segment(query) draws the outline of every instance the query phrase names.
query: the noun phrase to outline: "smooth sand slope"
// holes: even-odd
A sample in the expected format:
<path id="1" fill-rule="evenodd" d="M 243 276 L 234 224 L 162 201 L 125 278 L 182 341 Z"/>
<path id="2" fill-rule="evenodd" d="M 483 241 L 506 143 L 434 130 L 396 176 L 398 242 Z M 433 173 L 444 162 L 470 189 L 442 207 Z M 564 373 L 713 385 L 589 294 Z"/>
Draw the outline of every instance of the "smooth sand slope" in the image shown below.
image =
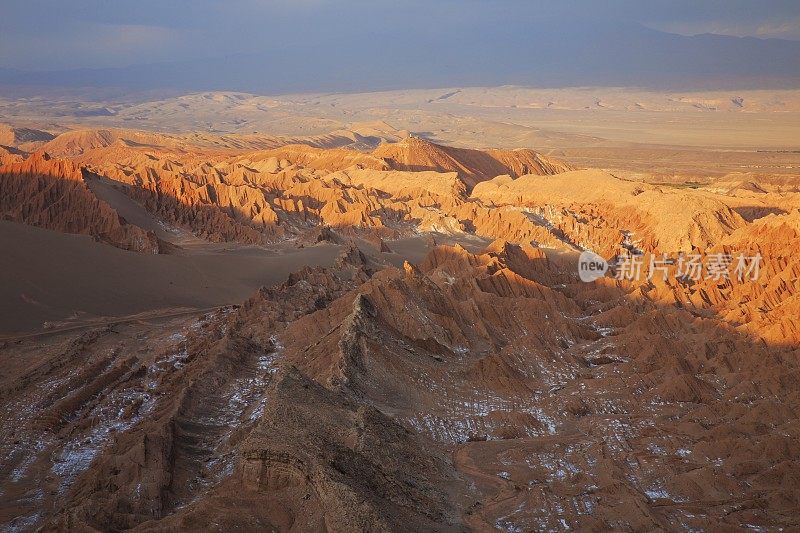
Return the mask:
<path id="1" fill-rule="evenodd" d="M 340 251 L 340 246 L 329 244 L 277 253 L 258 248 L 243 248 L 193 255 L 154 255 L 129 252 L 97 242 L 83 236 L 69 235 L 8 222 L 0 222 L 0 245 L 5 252 L 0 259 L 0 270 L 3 274 L 0 284 L 0 329 L 5 333 L 39 329 L 44 321 L 61 321 L 70 316 L 77 322 L 102 316 L 122 316 L 146 311 L 181 307 L 204 308 L 240 302 L 262 285 L 271 285 L 285 280 L 289 273 L 307 265 L 329 265 Z"/>

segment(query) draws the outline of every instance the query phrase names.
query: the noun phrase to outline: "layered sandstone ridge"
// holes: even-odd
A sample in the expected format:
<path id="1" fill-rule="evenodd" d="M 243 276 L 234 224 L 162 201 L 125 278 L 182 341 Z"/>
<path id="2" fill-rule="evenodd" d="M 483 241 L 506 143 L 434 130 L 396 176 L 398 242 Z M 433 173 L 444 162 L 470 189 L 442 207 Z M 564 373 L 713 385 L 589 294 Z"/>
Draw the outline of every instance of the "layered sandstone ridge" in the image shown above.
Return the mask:
<path id="1" fill-rule="evenodd" d="M 531 150 L 476 150 L 441 146 L 416 137 L 411 136 L 401 142 L 381 145 L 372 154 L 388 161 L 392 168 L 398 170 L 417 171 L 434 170 L 442 172 L 457 172 L 469 190 L 478 183 L 500 175 L 510 175 L 515 178 L 524 175 L 549 175 L 574 170 L 571 166 L 563 162 L 546 157 Z"/>
<path id="2" fill-rule="evenodd" d="M 704 251 L 705 257 L 720 257 L 729 262 L 725 274 L 718 278 L 705 273 L 697 280 L 684 280 L 655 276 L 652 282 L 641 283 L 641 291 L 649 298 L 691 310 L 699 316 L 717 316 L 743 333 L 776 345 L 796 346 L 800 341 L 800 331 L 796 319 L 800 310 L 800 258 L 790 251 L 800 243 L 800 210 L 795 209 L 785 214 L 772 214 L 734 232 L 715 245 Z M 642 258 L 643 264 L 649 264 L 650 254 Z M 759 257 L 753 269 L 754 257 Z"/>
<path id="3" fill-rule="evenodd" d="M 582 170 L 547 177 L 527 176 L 512 181 L 502 176 L 480 184 L 473 190 L 472 196 L 489 205 L 518 206 L 555 227 L 579 247 L 592 249 L 608 257 L 616 252 L 622 239 L 621 232 L 626 232 L 641 249 L 651 251 L 661 250 L 666 252 L 689 251 L 695 248 L 705 248 L 720 241 L 737 229 L 745 226 L 745 220 L 718 196 L 709 193 L 658 186 L 621 179 L 600 170 Z"/>
<path id="4" fill-rule="evenodd" d="M 420 264 L 375 271 L 365 253 L 350 249 L 332 269 L 304 268 L 276 287 L 262 289 L 240 307 L 157 326 L 136 324 L 88 332 L 44 348 L 35 344 L 1 348 L 12 357 L 34 357 L 36 365 L 16 368 L 0 384 L 8 408 L 1 421 L 14 440 L 3 444 L 7 458 L 6 508 L 49 528 L 139 529 L 190 529 L 213 523 L 227 529 L 247 528 L 360 530 L 435 529 L 623 529 L 793 528 L 799 525 L 793 511 L 799 496 L 791 480 L 797 468 L 797 349 L 757 339 L 731 325 L 707 303 L 703 313 L 642 293 L 643 286 L 604 278 L 590 284 L 577 281 L 569 257 L 499 240 L 477 254 L 458 246 L 438 246 Z M 756 233 L 797 231 L 796 214 L 779 222 L 764 219 Z M 41 489 L 47 512 L 39 515 L 26 493 Z"/>
<path id="5" fill-rule="evenodd" d="M 383 144 L 371 153 L 342 148 L 318 148 L 310 138 L 302 144 L 286 144 L 259 151 L 241 151 L 244 138 L 234 142 L 220 137 L 217 147 L 210 147 L 207 137 L 176 136 L 118 130 L 80 130 L 61 134 L 42 148 L 50 153 L 67 157 L 96 176 L 108 180 L 166 225 L 183 228 L 206 240 L 250 244 L 265 244 L 299 236 L 318 226 L 333 226 L 346 233 L 392 238 L 412 235 L 421 230 L 457 234 L 473 233 L 493 239 L 502 231 L 507 238 L 556 244 L 558 240 L 514 210 L 490 210 L 468 198 L 467 193 L 476 182 L 492 178 L 497 171 L 516 176 L 526 172 L 551 173 L 571 167 L 527 150 L 504 151 L 451 149 L 411 137 L 398 144 Z"/>
<path id="6" fill-rule="evenodd" d="M 159 244 L 156 236 L 136 226 L 128 224 L 107 204 L 97 199 L 85 185 L 80 168 L 70 161 L 50 159 L 46 154 L 36 153 L 24 160 L 18 157 L 0 154 L 0 209 L 3 219 L 68 233 L 89 235 L 98 240 L 123 249 L 147 253 L 159 253 Z"/>
<path id="7" fill-rule="evenodd" d="M 53 139 L 55 136 L 48 132 L 32 128 L 0 124 L 0 148 L 11 149 L 17 148 L 23 150 L 33 150 L 38 146 Z"/>
<path id="8" fill-rule="evenodd" d="M 727 189 L 689 189 L 631 181 L 600 170 L 571 170 L 570 166 L 528 150 L 471 150 L 443 147 L 411 136 L 398 143 L 384 143 L 371 152 L 314 146 L 313 138 L 302 139 L 305 144 L 281 144 L 278 138 L 270 148 L 251 151 L 244 136 L 169 135 L 123 130 L 83 130 L 64 133 L 45 145 L 121 191 L 167 227 L 180 228 L 208 241 L 260 244 L 299 240 L 320 227 L 329 226 L 344 234 L 386 239 L 412 236 L 422 232 L 468 235 L 570 250 L 590 249 L 610 258 L 623 247 L 633 250 L 671 253 L 710 248 L 759 218 L 800 204 L 800 195 L 738 186 Z"/>

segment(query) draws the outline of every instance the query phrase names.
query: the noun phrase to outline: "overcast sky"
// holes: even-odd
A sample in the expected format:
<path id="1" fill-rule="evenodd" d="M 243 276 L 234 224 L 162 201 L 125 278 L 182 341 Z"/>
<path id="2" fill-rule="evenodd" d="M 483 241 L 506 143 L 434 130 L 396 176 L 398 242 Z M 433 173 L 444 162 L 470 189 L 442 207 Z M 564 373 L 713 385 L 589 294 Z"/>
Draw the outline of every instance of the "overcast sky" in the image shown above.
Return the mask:
<path id="1" fill-rule="evenodd" d="M 709 68 L 721 78 L 736 76 L 774 78 L 796 68 L 793 59 L 800 44 L 800 0 L 575 0 L 545 1 L 498 0 L 3 0 L 0 9 L 0 67 L 40 71 L 170 64 L 158 72 L 141 68 L 114 73 L 122 85 L 136 83 L 136 78 L 163 74 L 166 85 L 193 88 L 233 88 L 245 90 L 323 90 L 395 87 L 408 81 L 408 86 L 555 82 L 562 83 L 613 83 L 617 76 L 624 84 L 663 78 L 676 68 L 676 75 L 697 77 Z M 745 37 L 792 39 L 794 43 L 754 43 L 681 41 L 650 30 L 686 35 L 709 33 Z M 0 83 L 30 83 L 31 77 L 16 82 L 7 76 Z M 65 85 L 81 84 L 83 79 L 61 79 Z M 86 82 L 103 83 L 99 74 Z M 777 58 L 768 73 L 763 66 Z M 227 77 L 221 83 L 215 70 Z M 656 64 L 672 61 L 671 68 Z"/>
<path id="2" fill-rule="evenodd" d="M 0 21 L 0 66 L 37 70 L 108 67 L 143 63 L 200 59 L 238 53 L 268 53 L 299 45 L 324 55 L 331 47 L 346 46 L 351 54 L 366 53 L 383 39 L 415 39 L 433 33 L 460 39 L 464 32 L 494 33 L 484 26 L 509 24 L 517 29 L 521 20 L 535 33 L 539 19 L 566 25 L 588 25 L 598 20 L 604 23 L 638 23 L 654 29 L 684 34 L 712 33 L 769 38 L 800 39 L 800 1 L 794 0 L 614 0 L 534 1 L 512 0 L 67 0 L 3 0 Z"/>

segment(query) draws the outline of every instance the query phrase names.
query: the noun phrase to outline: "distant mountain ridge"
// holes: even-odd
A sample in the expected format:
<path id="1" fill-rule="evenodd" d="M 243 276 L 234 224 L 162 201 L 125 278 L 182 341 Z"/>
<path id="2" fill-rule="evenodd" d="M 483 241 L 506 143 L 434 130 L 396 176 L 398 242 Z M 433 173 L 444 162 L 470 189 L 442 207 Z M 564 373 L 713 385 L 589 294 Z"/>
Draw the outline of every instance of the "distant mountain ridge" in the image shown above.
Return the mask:
<path id="1" fill-rule="evenodd" d="M 541 19 L 532 33 L 527 21 L 520 21 L 497 36 L 498 28 L 487 28 L 482 38 L 449 42 L 446 35 L 428 35 L 404 42 L 385 41 L 373 51 L 365 50 L 358 36 L 346 35 L 326 52 L 311 54 L 307 48 L 293 47 L 261 54 L 243 54 L 197 60 L 135 65 L 114 68 L 38 71 L 0 68 L 0 85 L 43 87 L 123 87 L 138 90 L 236 90 L 270 95 L 282 92 L 347 91 L 517 84 L 544 87 L 577 86 L 631 86 L 666 89 L 783 88 L 800 86 L 800 41 L 705 34 L 689 36 L 661 32 L 636 24 L 600 24 L 580 29 L 552 25 Z"/>

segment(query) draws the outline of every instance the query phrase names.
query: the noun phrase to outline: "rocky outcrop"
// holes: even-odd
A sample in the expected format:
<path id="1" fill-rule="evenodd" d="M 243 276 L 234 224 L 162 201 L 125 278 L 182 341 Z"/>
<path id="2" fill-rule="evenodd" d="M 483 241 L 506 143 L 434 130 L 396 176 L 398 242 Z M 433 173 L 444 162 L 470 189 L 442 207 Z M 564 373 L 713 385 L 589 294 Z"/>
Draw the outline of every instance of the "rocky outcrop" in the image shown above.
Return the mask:
<path id="1" fill-rule="evenodd" d="M 447 460 L 421 439 L 375 409 L 362 406 L 326 389 L 290 367 L 276 381 L 269 404 L 255 429 L 244 443 L 242 472 L 244 488 L 262 493 L 268 502 L 280 503 L 291 521 L 291 528 L 307 530 L 320 528 L 354 531 L 393 531 L 410 527 L 416 530 L 454 526 L 461 520 L 443 487 L 455 483 L 455 476 Z M 301 492 L 309 496 L 301 499 L 292 496 Z M 308 443 L 301 447 L 290 444 L 296 442 Z"/>
<path id="2" fill-rule="evenodd" d="M 588 248 L 608 257 L 617 253 L 624 235 L 631 240 L 630 244 L 644 251 L 659 251 L 670 253 L 708 247 L 721 241 L 737 229 L 746 225 L 745 220 L 720 198 L 713 195 L 677 189 L 669 189 L 647 184 L 619 179 L 612 175 L 598 170 L 565 172 L 555 176 L 525 176 L 513 181 L 503 177 L 478 184 L 470 195 L 484 204 L 513 207 L 523 210 L 533 220 L 579 248 Z"/>
<path id="3" fill-rule="evenodd" d="M 48 132 L 37 129 L 0 124 L 0 147 L 4 147 L 8 149 L 18 148 L 24 150 L 34 150 L 46 142 L 53 139 L 55 136 Z"/>
<path id="4" fill-rule="evenodd" d="M 13 162 L 7 158 L 0 166 L 0 211 L 3 219 L 68 233 L 89 235 L 98 240 L 123 249 L 147 253 L 159 253 L 159 243 L 155 235 L 135 226 L 128 224 L 109 206 L 96 198 L 84 183 L 80 168 L 70 161 L 50 159 L 46 154 L 37 153 L 24 160 Z"/>
<path id="5" fill-rule="evenodd" d="M 467 198 L 467 192 L 477 183 L 501 173 L 515 177 L 524 173 L 549 174 L 567 170 L 571 167 L 528 150 L 469 150 L 444 147 L 413 138 L 399 143 L 382 145 L 371 154 L 337 148 L 320 148 L 303 144 L 291 144 L 260 151 L 242 153 L 245 146 L 229 138 L 217 143 L 221 148 L 212 148 L 210 139 L 122 130 L 80 130 L 63 133 L 45 146 L 54 153 L 69 158 L 91 172 L 122 184 L 121 190 L 167 225 L 186 229 L 203 239 L 222 242 L 235 241 L 247 244 L 264 244 L 306 234 L 312 228 L 326 224 L 347 235 L 374 239 L 413 235 L 416 231 L 436 231 L 450 234 L 473 233 L 486 237 L 557 245 L 559 240 L 520 213 L 507 209 L 499 210 Z"/>
<path id="6" fill-rule="evenodd" d="M 717 278 L 704 271 L 696 280 L 684 281 L 659 277 L 643 289 L 650 297 L 702 312 L 710 308 L 727 322 L 746 334 L 774 344 L 797 345 L 800 341 L 800 330 L 795 323 L 799 304 L 798 299 L 800 260 L 787 251 L 800 245 L 800 211 L 795 210 L 783 215 L 770 215 L 736 231 L 716 245 L 702 251 L 704 258 L 721 257 L 727 262 L 724 275 Z M 642 259 L 649 262 L 649 256 Z"/>
<path id="7" fill-rule="evenodd" d="M 423 171 L 456 172 L 469 190 L 478 183 L 502 175 L 517 177 L 525 175 L 545 175 L 556 174 L 574 169 L 568 164 L 542 155 L 530 150 L 477 150 L 442 146 L 413 136 L 409 137 L 400 142 L 382 144 L 372 154 L 386 160 L 392 169 L 418 172 Z"/>
<path id="8" fill-rule="evenodd" d="M 787 277 L 711 297 L 712 283 L 697 284 L 710 297 L 675 301 L 675 289 L 653 282 L 577 281 L 572 256 L 499 240 L 477 254 L 458 246 L 438 246 L 419 264 L 373 271 L 365 251 L 349 248 L 333 270 L 304 268 L 276 287 L 262 289 L 240 307 L 154 327 L 143 323 L 78 336 L 66 343 L 31 347 L 34 364 L 14 367 L 0 382 L 0 393 L 8 407 L 0 421 L 13 437 L 4 441 L 4 496 L 15 514 L 52 528 L 141 529 L 243 528 L 362 530 L 502 528 L 541 529 L 666 528 L 677 521 L 699 528 L 753 524 L 769 529 L 797 527 L 792 511 L 798 496 L 789 480 L 798 466 L 796 446 L 798 368 L 795 345 L 755 335 L 736 321 L 768 309 L 756 327 L 765 332 L 783 304 L 793 310 L 793 268 L 778 248 L 762 247 L 771 273 L 787 272 Z M 732 232 L 730 245 L 758 237 L 796 239 L 799 225 L 793 214 L 765 218 L 755 227 Z M 44 504 L 34 504 L 24 494 L 42 489 Z M 790 320 L 772 323 L 777 330 L 791 335 Z M 25 406 L 34 405 L 41 416 L 29 418 Z M 3 353 L 27 348 L 6 345 Z M 78 358 L 84 371 L 72 373 Z"/>

